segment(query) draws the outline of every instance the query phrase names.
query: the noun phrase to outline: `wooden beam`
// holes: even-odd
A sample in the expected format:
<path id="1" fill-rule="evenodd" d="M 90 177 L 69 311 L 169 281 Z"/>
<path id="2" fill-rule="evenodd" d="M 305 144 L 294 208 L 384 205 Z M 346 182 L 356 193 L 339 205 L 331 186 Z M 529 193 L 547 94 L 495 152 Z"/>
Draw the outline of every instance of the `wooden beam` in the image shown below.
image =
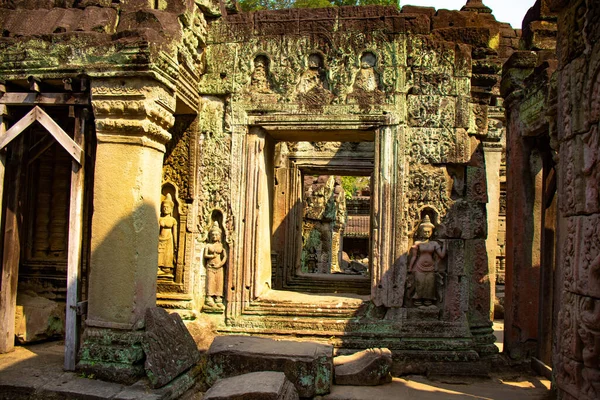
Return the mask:
<path id="1" fill-rule="evenodd" d="M 56 142 L 52 135 L 44 135 L 44 137 L 40 140 L 33 146 L 28 151 L 27 161 L 29 165 L 33 163 L 36 160 Z"/>
<path id="2" fill-rule="evenodd" d="M 36 110 L 36 120 L 45 127 L 48 131 L 57 141 L 73 158 L 77 163 L 81 164 L 83 157 L 83 149 L 74 141 L 68 135 L 47 113 L 37 106 L 33 109 Z"/>
<path id="3" fill-rule="evenodd" d="M 22 133 L 26 129 L 36 120 L 36 107 L 29 112 L 20 120 L 11 127 L 0 139 L 0 150 L 5 148 L 8 144 Z"/>
<path id="4" fill-rule="evenodd" d="M 29 93 L 9 92 L 0 96 L 0 103 L 9 106 L 29 106 L 33 105 L 52 106 L 79 105 L 89 105 L 89 95 L 82 93 Z"/>
<path id="5" fill-rule="evenodd" d="M 40 107 L 36 106 L 7 131 L 5 135 L 0 140 L 0 150 L 4 148 L 27 128 L 36 120 L 43 126 L 70 155 L 80 164 L 83 157 L 83 151 L 81 147 L 69 137 L 59 125 L 44 111 Z"/>
<path id="6" fill-rule="evenodd" d="M 64 369 L 68 371 L 75 371 L 76 359 L 79 340 L 79 319 L 77 315 L 77 306 L 79 298 L 79 292 L 81 260 L 83 213 L 84 181 L 84 156 L 79 163 L 73 160 L 72 165 L 70 197 L 68 252 L 67 277 L 66 320 Z M 75 117 L 75 125 L 74 140 L 79 147 L 84 148 L 84 135 L 85 131 L 84 120 L 81 116 L 81 112 L 78 110 Z"/>
<path id="7" fill-rule="evenodd" d="M 21 136 L 13 148 L 9 166 L 9 186 L 5 216 L 5 225 L 2 270 L 2 280 L 0 292 L 0 353 L 10 352 L 14 349 L 15 331 L 15 318 L 18 276 L 20 257 L 20 231 L 22 218 L 20 209 L 21 175 L 23 152 L 23 136 Z"/>

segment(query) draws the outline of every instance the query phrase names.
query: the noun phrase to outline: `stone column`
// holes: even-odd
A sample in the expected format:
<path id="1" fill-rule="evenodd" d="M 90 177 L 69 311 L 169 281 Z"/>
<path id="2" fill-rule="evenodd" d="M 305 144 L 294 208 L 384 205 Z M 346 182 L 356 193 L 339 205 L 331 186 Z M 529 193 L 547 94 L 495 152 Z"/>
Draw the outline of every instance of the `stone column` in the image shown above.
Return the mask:
<path id="1" fill-rule="evenodd" d="M 487 216 L 487 234 L 486 245 L 488 257 L 488 267 L 490 286 L 491 291 L 490 296 L 491 302 L 490 315 L 490 319 L 493 320 L 494 308 L 493 304 L 495 296 L 496 256 L 497 257 L 498 218 L 500 206 L 500 170 L 502 154 L 502 143 L 492 143 L 484 142 L 483 146 L 485 162 L 486 184 L 488 201 L 486 206 Z"/>
<path id="2" fill-rule="evenodd" d="M 534 355 L 537 347 L 538 329 L 540 262 L 542 199 L 542 186 L 543 168 L 541 156 L 537 149 L 532 149 L 532 142 L 523 137 L 516 113 L 509 113 L 511 118 L 507 135 L 507 191 L 510 195 L 507 200 L 507 224 L 505 310 L 505 348 L 514 359 Z"/>
<path id="3" fill-rule="evenodd" d="M 155 81 L 138 78 L 92 80 L 92 103 L 95 115 L 97 144 L 95 164 L 90 273 L 88 287 L 88 312 L 78 368 L 103 379 L 125 382 L 133 381 L 143 373 L 143 353 L 140 340 L 143 332 L 145 311 L 156 304 L 156 283 L 158 255 L 158 220 L 160 203 L 162 168 L 165 146 L 171 135 L 166 131 L 175 123 L 173 115 L 175 104 L 173 93 Z"/>

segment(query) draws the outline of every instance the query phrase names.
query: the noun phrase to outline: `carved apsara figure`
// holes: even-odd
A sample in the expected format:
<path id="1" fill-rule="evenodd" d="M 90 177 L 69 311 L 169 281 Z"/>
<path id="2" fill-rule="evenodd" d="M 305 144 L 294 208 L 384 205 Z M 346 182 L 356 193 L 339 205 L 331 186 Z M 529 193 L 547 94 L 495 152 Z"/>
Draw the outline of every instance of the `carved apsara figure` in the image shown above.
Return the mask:
<path id="1" fill-rule="evenodd" d="M 177 248 L 176 244 L 177 230 L 177 220 L 172 216 L 174 203 L 170 194 L 167 194 L 161 205 L 161 216 L 159 219 L 159 234 L 158 257 L 158 276 L 172 276 L 175 263 L 175 255 Z"/>
<path id="2" fill-rule="evenodd" d="M 423 305 L 428 306 L 432 305 L 438 295 L 437 291 L 438 277 L 438 261 L 446 257 L 447 251 L 447 243 L 444 241 L 442 245 L 437 241 L 430 241 L 435 226 L 430 220 L 429 216 L 426 215 L 421 222 L 418 229 L 417 238 L 422 240 L 415 242 L 410 251 L 411 258 L 409 266 L 409 270 L 413 275 L 414 294 L 413 297 L 414 305 L 419 306 Z"/>
<path id="3" fill-rule="evenodd" d="M 217 221 L 215 221 L 212 226 L 209 232 L 209 242 L 205 248 L 204 253 L 204 258 L 206 269 L 206 294 L 205 303 L 207 307 L 221 307 L 223 302 L 225 270 L 224 266 L 227 259 L 227 254 L 222 242 L 222 231 Z"/>

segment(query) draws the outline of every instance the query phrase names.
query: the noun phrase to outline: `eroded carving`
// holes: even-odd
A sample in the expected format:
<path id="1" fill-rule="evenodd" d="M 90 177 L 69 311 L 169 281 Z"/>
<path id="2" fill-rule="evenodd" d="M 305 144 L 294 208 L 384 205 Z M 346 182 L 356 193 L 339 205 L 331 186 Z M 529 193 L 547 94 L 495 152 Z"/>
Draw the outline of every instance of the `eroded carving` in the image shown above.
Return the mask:
<path id="1" fill-rule="evenodd" d="M 161 278 L 168 278 L 173 279 L 177 247 L 177 221 L 173 216 L 174 203 L 169 192 L 165 197 L 161 204 L 161 216 L 159 220 L 159 235 L 158 258 L 158 276 Z"/>
<path id="2" fill-rule="evenodd" d="M 418 227 L 416 239 L 421 239 L 416 241 L 410 250 L 410 261 L 408 270 L 411 275 L 408 280 L 410 288 L 408 292 L 413 301 L 413 305 L 418 307 L 423 306 L 428 307 L 434 304 L 442 301 L 442 293 L 441 289 L 444 281 L 444 277 L 440 271 L 439 262 L 447 256 L 447 245 L 446 241 L 440 242 L 436 240 L 431 240 L 435 226 L 431 221 L 429 215 L 425 215 Z"/>
<path id="3" fill-rule="evenodd" d="M 215 220 L 208 234 L 208 243 L 204 249 L 203 257 L 205 262 L 206 272 L 206 290 L 205 307 L 221 309 L 224 308 L 223 301 L 224 292 L 225 264 L 227 260 L 227 252 L 223 244 L 222 231 L 217 220 Z"/>

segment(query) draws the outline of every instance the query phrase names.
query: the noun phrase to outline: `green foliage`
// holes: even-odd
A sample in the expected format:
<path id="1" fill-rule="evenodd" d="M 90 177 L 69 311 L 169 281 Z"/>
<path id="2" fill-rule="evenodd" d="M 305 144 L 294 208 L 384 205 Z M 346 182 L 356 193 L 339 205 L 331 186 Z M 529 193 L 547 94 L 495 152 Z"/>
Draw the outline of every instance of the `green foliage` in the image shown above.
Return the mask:
<path id="1" fill-rule="evenodd" d="M 328 0 L 296 0 L 293 5 L 293 8 L 322 8 L 331 7 L 332 5 L 330 1 Z"/>
<path id="2" fill-rule="evenodd" d="M 347 199 L 351 199 L 356 192 L 357 188 L 357 178 L 359 177 L 351 176 L 342 176 L 341 179 L 343 189 L 344 187 L 345 197 Z"/>
<path id="3" fill-rule="evenodd" d="M 337 6 L 349 6 L 372 5 L 395 6 L 399 7 L 399 0 L 239 0 L 238 2 L 243 11 L 272 10 L 291 8 L 321 8 Z"/>

